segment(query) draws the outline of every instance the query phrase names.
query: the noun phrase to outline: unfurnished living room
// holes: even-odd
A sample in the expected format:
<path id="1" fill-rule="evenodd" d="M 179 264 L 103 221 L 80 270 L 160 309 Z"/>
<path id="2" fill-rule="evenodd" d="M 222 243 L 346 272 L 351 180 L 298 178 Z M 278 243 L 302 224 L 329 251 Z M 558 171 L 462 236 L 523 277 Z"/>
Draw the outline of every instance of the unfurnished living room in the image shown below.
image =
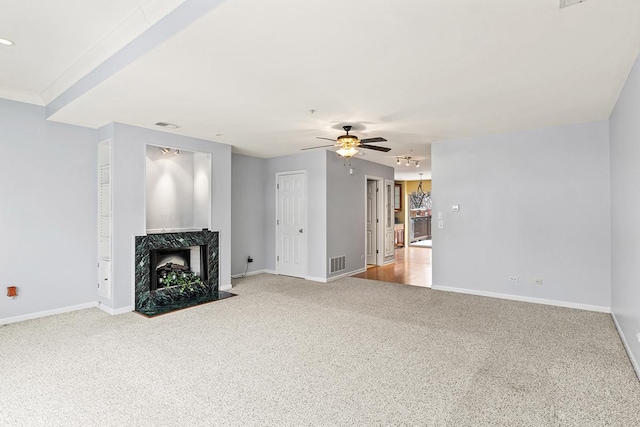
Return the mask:
<path id="1" fill-rule="evenodd" d="M 640 426 L 640 120 L 640 2 L 636 0 L 341 0 L 61 0 L 53 2 L 5 0 L 0 7 L 0 426 L 353 426 L 394 425 L 463 426 Z M 383 269 L 403 277 L 427 277 L 431 288 L 384 280 Z"/>

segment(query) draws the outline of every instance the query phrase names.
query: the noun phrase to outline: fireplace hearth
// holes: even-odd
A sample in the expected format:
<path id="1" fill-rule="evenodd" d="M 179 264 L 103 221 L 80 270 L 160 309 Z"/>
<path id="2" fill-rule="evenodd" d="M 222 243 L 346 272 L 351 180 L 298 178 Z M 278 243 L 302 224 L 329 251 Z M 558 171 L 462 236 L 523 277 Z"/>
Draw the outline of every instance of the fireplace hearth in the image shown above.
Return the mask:
<path id="1" fill-rule="evenodd" d="M 218 290 L 218 232 L 205 230 L 196 232 L 188 232 L 153 234 L 135 237 L 136 282 L 135 287 L 135 311 L 148 316 L 153 316 L 229 297 L 234 295 L 230 293 Z"/>

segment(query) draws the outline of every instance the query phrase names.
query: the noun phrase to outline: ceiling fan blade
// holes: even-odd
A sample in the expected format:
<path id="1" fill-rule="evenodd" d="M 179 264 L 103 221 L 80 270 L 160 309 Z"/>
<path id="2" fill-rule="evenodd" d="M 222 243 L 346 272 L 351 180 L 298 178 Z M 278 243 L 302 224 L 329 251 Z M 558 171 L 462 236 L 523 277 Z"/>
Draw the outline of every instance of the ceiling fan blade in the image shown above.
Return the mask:
<path id="1" fill-rule="evenodd" d="M 391 149 L 392 148 L 376 146 L 368 145 L 361 145 L 357 147 L 360 148 L 362 148 L 369 149 L 377 151 L 385 152 L 389 152 Z"/>
<path id="2" fill-rule="evenodd" d="M 315 147 L 302 148 L 301 151 L 309 150 L 314 149 L 321 148 L 332 147 L 336 145 L 334 144 L 330 144 L 332 145 L 315 146 Z"/>
<path id="3" fill-rule="evenodd" d="M 366 138 L 359 141 L 363 144 L 367 144 L 377 142 L 384 142 L 388 141 L 384 138 L 380 137 L 376 137 L 372 138 Z"/>
<path id="4" fill-rule="evenodd" d="M 333 142 L 337 141 L 334 139 L 322 137 L 315 137 L 318 139 L 323 139 L 331 141 L 335 141 Z"/>

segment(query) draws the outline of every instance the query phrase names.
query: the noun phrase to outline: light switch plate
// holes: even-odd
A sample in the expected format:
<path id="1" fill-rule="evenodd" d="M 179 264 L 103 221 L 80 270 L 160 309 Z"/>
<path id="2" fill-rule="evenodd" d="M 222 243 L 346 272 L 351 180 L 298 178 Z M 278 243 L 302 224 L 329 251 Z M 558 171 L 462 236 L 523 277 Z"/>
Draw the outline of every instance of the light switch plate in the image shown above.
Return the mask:
<path id="1" fill-rule="evenodd" d="M 438 212 L 438 219 L 443 219 L 443 212 Z"/>
<path id="2" fill-rule="evenodd" d="M 443 229 L 444 227 L 444 222 L 443 220 L 439 220 L 438 223 L 438 227 L 439 229 Z"/>

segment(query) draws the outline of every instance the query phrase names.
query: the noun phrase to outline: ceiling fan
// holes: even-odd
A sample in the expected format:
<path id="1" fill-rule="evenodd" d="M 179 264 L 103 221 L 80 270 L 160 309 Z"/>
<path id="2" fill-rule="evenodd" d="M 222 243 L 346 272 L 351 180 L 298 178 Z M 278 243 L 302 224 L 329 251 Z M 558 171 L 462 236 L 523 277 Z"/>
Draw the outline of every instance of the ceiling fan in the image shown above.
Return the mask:
<path id="1" fill-rule="evenodd" d="M 387 140 L 381 137 L 368 138 L 360 140 L 354 135 L 349 134 L 352 128 L 349 124 L 342 127 L 345 130 L 346 134 L 340 136 L 336 139 L 334 144 L 304 148 L 302 150 L 307 150 L 319 148 L 323 148 L 332 146 L 341 147 L 336 151 L 341 157 L 349 158 L 358 153 L 356 147 L 369 149 L 384 152 L 389 152 L 391 149 L 387 147 L 382 147 L 369 144 L 379 142 L 386 142 Z M 322 137 L 315 137 L 318 139 L 324 139 L 334 141 L 333 139 Z"/>

